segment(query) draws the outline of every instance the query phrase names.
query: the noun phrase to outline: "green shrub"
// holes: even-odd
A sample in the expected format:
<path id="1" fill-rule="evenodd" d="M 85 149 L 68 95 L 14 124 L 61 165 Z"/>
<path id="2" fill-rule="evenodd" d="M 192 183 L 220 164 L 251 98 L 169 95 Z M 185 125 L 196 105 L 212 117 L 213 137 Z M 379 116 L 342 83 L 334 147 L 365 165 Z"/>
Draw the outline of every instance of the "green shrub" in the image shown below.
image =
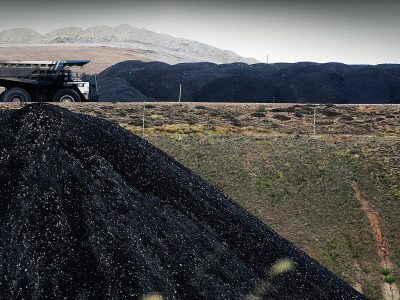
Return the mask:
<path id="1" fill-rule="evenodd" d="M 395 282 L 396 281 L 396 277 L 392 275 L 386 275 L 384 279 L 385 282 L 391 284 Z"/>
<path id="2" fill-rule="evenodd" d="M 392 270 L 391 269 L 387 267 L 384 267 L 380 269 L 380 273 L 385 276 L 386 276 L 392 273 Z"/>
<path id="3" fill-rule="evenodd" d="M 193 118 L 190 117 L 186 119 L 187 123 L 190 125 L 194 125 L 198 122 Z"/>

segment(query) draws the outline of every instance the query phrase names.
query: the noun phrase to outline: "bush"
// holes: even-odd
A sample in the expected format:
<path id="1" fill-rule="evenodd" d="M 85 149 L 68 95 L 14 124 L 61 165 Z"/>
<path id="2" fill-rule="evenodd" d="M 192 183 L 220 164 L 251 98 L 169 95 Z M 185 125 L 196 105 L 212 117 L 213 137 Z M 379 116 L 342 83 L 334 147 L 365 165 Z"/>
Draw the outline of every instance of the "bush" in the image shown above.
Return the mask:
<path id="1" fill-rule="evenodd" d="M 332 121 L 318 121 L 317 120 L 316 125 L 321 126 L 329 126 L 335 123 Z"/>
<path id="2" fill-rule="evenodd" d="M 335 117 L 341 115 L 341 113 L 331 109 L 324 109 L 322 112 L 325 116 L 330 117 Z"/>
<path id="3" fill-rule="evenodd" d="M 231 122 L 231 125 L 236 126 L 238 127 L 242 125 L 239 119 L 234 118 Z"/>
<path id="4" fill-rule="evenodd" d="M 308 106 L 297 106 L 296 112 L 303 114 L 307 114 L 308 115 L 313 114 L 314 110 L 312 107 Z"/>
<path id="5" fill-rule="evenodd" d="M 226 120 L 231 120 L 235 119 L 235 115 L 231 113 L 227 113 L 223 115 L 222 118 Z"/>
<path id="6" fill-rule="evenodd" d="M 391 284 L 395 282 L 396 281 L 396 277 L 392 275 L 386 275 L 384 279 L 385 282 L 389 284 Z"/>
<path id="7" fill-rule="evenodd" d="M 265 113 L 257 111 L 258 112 L 255 112 L 251 113 L 251 116 L 254 117 L 264 117 L 267 115 Z"/>
<path id="8" fill-rule="evenodd" d="M 273 118 L 274 118 L 281 121 L 286 121 L 291 120 L 291 118 L 287 116 L 279 114 L 275 114 L 274 116 L 273 114 Z"/>
<path id="9" fill-rule="evenodd" d="M 347 115 L 344 115 L 338 120 L 343 121 L 352 121 L 355 119 L 351 116 Z"/>
<path id="10" fill-rule="evenodd" d="M 261 105 L 257 108 L 256 112 L 266 112 L 267 111 L 265 106 Z"/>
<path id="11" fill-rule="evenodd" d="M 198 122 L 193 118 L 187 118 L 186 120 L 189 125 L 191 125 L 191 126 L 196 124 Z"/>
<path id="12" fill-rule="evenodd" d="M 143 121 L 140 119 L 133 119 L 129 121 L 128 124 L 130 125 L 137 126 L 141 126 L 143 125 Z"/>
<path id="13" fill-rule="evenodd" d="M 296 111 L 295 107 L 290 107 L 286 108 L 277 108 L 270 110 L 273 112 L 281 112 L 281 113 L 283 112 L 292 113 Z"/>
<path id="14" fill-rule="evenodd" d="M 380 273 L 385 276 L 386 276 L 392 273 L 392 270 L 391 269 L 387 267 L 384 267 L 380 269 Z"/>
<path id="15" fill-rule="evenodd" d="M 304 116 L 302 113 L 298 112 L 297 112 L 293 115 L 298 118 L 303 118 Z"/>

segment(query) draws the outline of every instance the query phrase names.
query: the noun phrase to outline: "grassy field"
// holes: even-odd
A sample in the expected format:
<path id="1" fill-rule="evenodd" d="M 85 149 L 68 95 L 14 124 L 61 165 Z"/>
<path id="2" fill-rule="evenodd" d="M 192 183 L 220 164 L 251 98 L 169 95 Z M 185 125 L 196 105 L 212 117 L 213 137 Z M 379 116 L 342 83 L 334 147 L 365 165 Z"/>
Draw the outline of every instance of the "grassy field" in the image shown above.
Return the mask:
<path id="1" fill-rule="evenodd" d="M 372 299 L 396 299 L 400 264 L 400 106 L 324 106 L 290 105 L 178 104 L 146 104 L 144 137 L 214 185 L 288 239 Z M 76 104 L 67 106 L 72 110 L 107 118 L 136 133 L 142 134 L 143 104 L 102 103 L 98 104 Z M 371 215 L 377 220 L 382 244 L 377 242 L 377 229 L 371 225 Z M 360 195 L 367 202 L 368 208 L 363 207 L 359 199 Z M 313 134 L 314 110 L 316 118 L 316 135 Z M 9 108 L 16 104 L 0 107 Z M 359 190 L 358 199 L 355 184 Z M 381 257 L 383 252 L 388 257 Z M 385 249 L 379 249 L 383 244 Z"/>
<path id="2" fill-rule="evenodd" d="M 380 272 L 381 266 L 376 247 L 375 239 L 367 218 L 356 198 L 352 185 L 353 180 L 358 181 L 364 195 L 379 214 L 384 233 L 388 242 L 391 255 L 397 272 L 400 265 L 400 227 L 398 226 L 400 213 L 400 187 L 397 183 L 400 174 L 393 174 L 392 156 L 398 149 L 398 141 L 376 138 L 360 141 L 345 141 L 332 143 L 331 139 L 288 136 L 259 137 L 249 136 L 190 136 L 178 138 L 164 135 L 147 137 L 151 142 L 167 152 L 223 191 L 251 212 L 263 220 L 273 228 L 354 286 L 359 288 L 372 299 L 381 299 L 381 287 L 384 279 Z M 389 153 L 378 162 L 382 148 Z"/>

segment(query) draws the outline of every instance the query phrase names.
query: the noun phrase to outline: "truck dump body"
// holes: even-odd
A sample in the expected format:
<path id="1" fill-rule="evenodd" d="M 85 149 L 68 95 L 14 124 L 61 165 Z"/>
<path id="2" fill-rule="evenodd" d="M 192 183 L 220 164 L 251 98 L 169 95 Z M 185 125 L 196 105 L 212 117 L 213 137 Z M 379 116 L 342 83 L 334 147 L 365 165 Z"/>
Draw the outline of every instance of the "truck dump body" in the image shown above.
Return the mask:
<path id="1" fill-rule="evenodd" d="M 10 67 L 8 68 L 1 68 L 0 71 L 0 77 L 13 77 L 24 78 L 29 77 L 35 72 L 39 69 L 35 68 L 18 68 Z"/>
<path id="2" fill-rule="evenodd" d="M 52 83 L 58 80 L 61 74 L 67 67 L 78 66 L 83 66 L 90 62 L 89 60 L 71 60 L 69 61 L 0 61 L 0 80 L 4 78 L 5 79 L 10 80 L 10 78 L 14 78 L 30 80 L 36 80 L 38 84 L 42 83 L 45 84 Z"/>

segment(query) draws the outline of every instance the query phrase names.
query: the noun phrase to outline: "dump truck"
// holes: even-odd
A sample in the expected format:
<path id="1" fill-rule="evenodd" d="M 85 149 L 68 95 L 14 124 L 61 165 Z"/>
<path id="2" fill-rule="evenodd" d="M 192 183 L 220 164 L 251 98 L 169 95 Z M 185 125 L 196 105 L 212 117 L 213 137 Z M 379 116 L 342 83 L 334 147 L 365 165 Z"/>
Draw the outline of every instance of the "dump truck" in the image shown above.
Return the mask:
<path id="1" fill-rule="evenodd" d="M 96 76 L 75 73 L 70 69 L 73 67 L 82 67 L 90 62 L 90 60 L 62 60 L 58 61 L 0 61 L 0 86 L 5 90 L 0 94 L 0 102 L 94 102 L 99 101 L 99 96 Z"/>

